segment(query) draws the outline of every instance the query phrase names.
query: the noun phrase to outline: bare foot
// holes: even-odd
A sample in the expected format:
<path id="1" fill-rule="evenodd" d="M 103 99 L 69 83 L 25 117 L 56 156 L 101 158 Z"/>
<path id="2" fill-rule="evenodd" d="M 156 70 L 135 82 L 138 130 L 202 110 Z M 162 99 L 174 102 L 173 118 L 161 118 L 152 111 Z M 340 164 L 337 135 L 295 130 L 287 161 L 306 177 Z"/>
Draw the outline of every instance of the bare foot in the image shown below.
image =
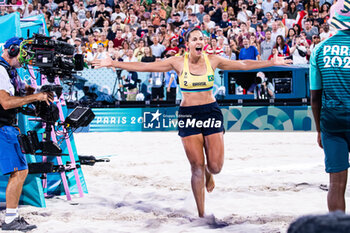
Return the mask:
<path id="1" fill-rule="evenodd" d="M 213 176 L 207 169 L 206 167 L 205 171 L 206 181 L 206 188 L 208 193 L 212 192 L 215 187 L 214 177 Z"/>

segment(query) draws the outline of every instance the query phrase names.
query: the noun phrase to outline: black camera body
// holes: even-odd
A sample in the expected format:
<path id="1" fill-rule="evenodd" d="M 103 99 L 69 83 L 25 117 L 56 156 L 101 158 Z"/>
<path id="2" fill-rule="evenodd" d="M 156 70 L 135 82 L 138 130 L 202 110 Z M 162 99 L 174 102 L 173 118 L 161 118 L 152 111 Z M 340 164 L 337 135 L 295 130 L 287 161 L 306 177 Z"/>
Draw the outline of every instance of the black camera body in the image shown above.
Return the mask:
<path id="1" fill-rule="evenodd" d="M 82 66 L 83 60 L 81 56 L 74 56 L 75 48 L 74 46 L 62 41 L 54 40 L 50 37 L 38 34 L 34 34 L 34 37 L 28 40 L 26 40 L 25 49 L 27 53 L 25 60 L 30 60 L 30 64 L 39 68 L 41 74 L 45 75 L 50 83 L 54 83 L 54 78 L 58 76 L 63 79 L 69 79 L 75 71 L 81 70 Z"/>

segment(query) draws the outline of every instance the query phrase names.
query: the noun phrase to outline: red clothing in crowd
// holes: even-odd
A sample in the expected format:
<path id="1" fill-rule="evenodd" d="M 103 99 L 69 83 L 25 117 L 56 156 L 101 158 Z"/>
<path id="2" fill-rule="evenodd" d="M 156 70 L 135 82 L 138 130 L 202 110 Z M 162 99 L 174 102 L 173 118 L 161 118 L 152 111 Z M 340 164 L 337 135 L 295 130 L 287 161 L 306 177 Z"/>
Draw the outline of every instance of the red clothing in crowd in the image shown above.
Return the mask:
<path id="1" fill-rule="evenodd" d="M 115 38 L 113 41 L 114 46 L 112 47 L 116 48 L 121 47 L 123 42 L 123 41 L 126 39 L 122 38 L 121 39 Z"/>
<path id="2" fill-rule="evenodd" d="M 216 47 L 216 49 L 214 50 L 210 47 L 208 47 L 206 51 L 207 54 L 214 54 L 221 55 L 223 53 L 223 49 L 220 47 Z"/>
<path id="3" fill-rule="evenodd" d="M 275 54 L 271 54 L 268 58 L 268 60 L 269 60 L 273 59 L 274 55 Z M 279 52 L 278 55 L 280 57 L 284 57 L 284 55 L 280 54 Z"/>
<path id="4" fill-rule="evenodd" d="M 171 52 L 169 53 L 177 54 L 179 52 L 179 48 L 177 46 L 175 47 L 169 47 L 165 49 L 166 53 Z"/>

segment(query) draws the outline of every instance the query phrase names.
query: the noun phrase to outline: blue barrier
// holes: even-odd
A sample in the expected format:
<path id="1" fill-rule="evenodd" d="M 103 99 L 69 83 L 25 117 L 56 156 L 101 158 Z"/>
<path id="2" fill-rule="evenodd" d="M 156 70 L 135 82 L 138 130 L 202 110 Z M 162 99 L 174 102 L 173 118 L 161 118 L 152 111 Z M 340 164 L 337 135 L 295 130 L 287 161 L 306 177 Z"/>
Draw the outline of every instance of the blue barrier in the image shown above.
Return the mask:
<path id="1" fill-rule="evenodd" d="M 286 99 L 305 98 L 309 97 L 309 82 L 308 73 L 309 71 L 308 66 L 290 66 L 286 67 L 272 67 L 256 70 L 245 71 L 237 70 L 232 70 L 222 71 L 218 69 L 215 72 L 215 76 L 213 92 L 214 96 L 218 96 L 220 87 L 225 87 L 226 93 L 224 96 L 220 96 L 220 100 L 250 99 L 254 99 L 254 95 L 247 95 L 237 94 L 235 90 L 240 81 L 244 84 L 251 84 L 254 82 L 253 78 L 255 77 L 257 72 L 261 71 L 267 74 L 267 78 L 275 85 L 276 93 L 275 98 L 280 99 Z M 78 74 L 88 81 L 84 85 L 89 86 L 96 85 L 99 91 L 112 96 L 119 100 L 121 100 L 117 94 L 118 84 L 116 72 L 109 68 L 104 68 L 102 69 L 85 69 Z M 151 94 L 151 87 L 148 81 L 150 72 L 138 72 L 138 77 L 141 81 L 140 86 L 140 92 L 146 96 L 147 94 Z M 284 85 L 283 82 L 288 82 L 290 85 L 290 92 L 286 91 L 280 90 L 279 85 Z M 177 99 L 180 100 L 182 96 L 180 91 L 177 87 Z M 84 95 L 82 90 L 80 90 L 77 95 L 79 100 Z M 65 87 L 65 92 L 68 93 L 68 87 Z M 166 91 L 164 87 L 164 92 Z"/>

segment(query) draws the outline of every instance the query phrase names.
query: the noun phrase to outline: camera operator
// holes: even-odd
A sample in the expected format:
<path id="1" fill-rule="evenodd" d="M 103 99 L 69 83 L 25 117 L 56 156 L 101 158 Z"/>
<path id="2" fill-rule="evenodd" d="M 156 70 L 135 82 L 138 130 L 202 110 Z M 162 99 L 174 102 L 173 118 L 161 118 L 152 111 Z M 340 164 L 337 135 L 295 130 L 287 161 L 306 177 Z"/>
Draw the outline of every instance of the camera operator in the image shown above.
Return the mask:
<path id="1" fill-rule="evenodd" d="M 53 101 L 53 97 L 52 93 L 44 93 L 32 94 L 34 89 L 22 82 L 16 71 L 21 65 L 18 59 L 20 50 L 20 44 L 22 40 L 16 37 L 13 37 L 5 42 L 3 54 L 0 58 L 0 169 L 3 175 L 10 174 L 6 190 L 6 209 L 5 220 L 2 224 L 2 230 L 10 230 L 27 231 L 36 228 L 36 226 L 28 224 L 24 219 L 19 217 L 18 212 L 18 205 L 24 182 L 28 173 L 28 168 L 25 156 L 21 151 L 17 136 L 19 132 L 15 126 L 17 109 L 22 106 L 36 101 L 45 101 L 48 105 Z"/>
<path id="2" fill-rule="evenodd" d="M 124 82 L 124 84 L 119 84 L 119 87 L 122 88 L 126 88 L 128 89 L 127 93 L 127 97 L 126 100 L 129 101 L 136 101 L 136 95 L 138 94 L 138 90 L 137 86 L 138 82 L 138 76 L 137 72 L 123 70 L 121 75 Z"/>
<path id="3" fill-rule="evenodd" d="M 257 78 L 256 82 L 253 84 L 251 86 L 248 90 L 248 94 L 254 94 L 254 98 L 257 99 L 267 99 L 274 98 L 274 87 L 272 83 L 268 81 L 268 80 L 263 72 L 258 72 L 256 76 Z"/>

